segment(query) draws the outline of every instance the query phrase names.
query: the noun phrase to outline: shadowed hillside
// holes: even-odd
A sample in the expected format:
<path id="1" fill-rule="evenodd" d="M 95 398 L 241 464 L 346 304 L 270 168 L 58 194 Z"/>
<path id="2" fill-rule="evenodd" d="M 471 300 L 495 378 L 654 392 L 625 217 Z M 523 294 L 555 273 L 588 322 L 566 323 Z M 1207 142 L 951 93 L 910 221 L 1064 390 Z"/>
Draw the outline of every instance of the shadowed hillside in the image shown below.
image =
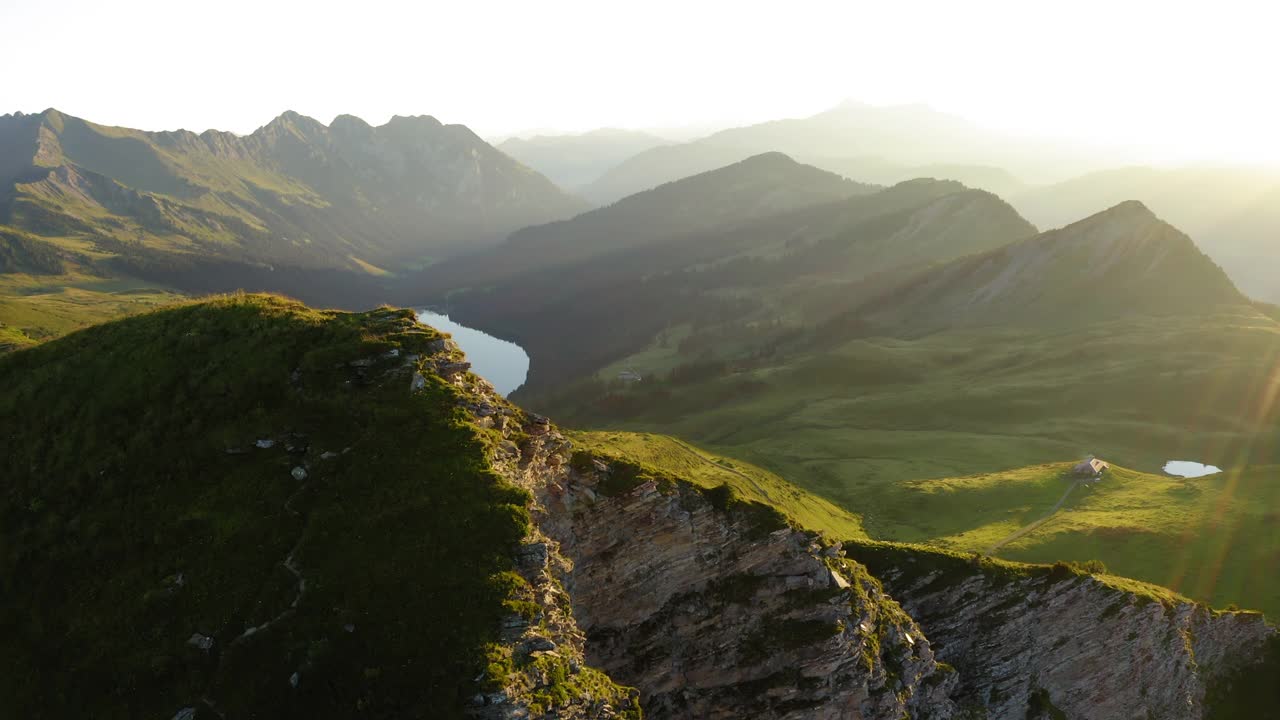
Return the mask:
<path id="1" fill-rule="evenodd" d="M 1225 305 L 1246 305 L 1249 301 L 1238 292 L 1224 272 L 1197 248 L 1190 238 L 1156 216 L 1140 203 L 1133 200 L 1066 227 L 958 261 L 923 274 L 857 311 L 860 315 L 881 326 L 886 334 L 919 333 L 944 327 L 1021 324 L 1043 329 L 1131 315 L 1166 315 L 1195 314 Z"/>
<path id="2" fill-rule="evenodd" d="M 560 224 L 528 229 L 514 235 L 502 253 L 521 260 L 508 268 L 498 256 L 473 272 L 465 260 L 440 266 L 438 275 L 463 288 L 447 297 L 451 312 L 467 323 L 519 341 L 532 356 L 528 392 L 587 377 L 655 343 L 688 343 L 679 354 L 700 362 L 749 364 L 774 351 L 805 325 L 828 320 L 928 264 L 989 249 L 1036 232 L 999 198 L 952 182 L 917 180 L 883 190 L 765 215 L 767 206 L 759 200 L 762 183 L 746 184 L 736 177 L 756 165 L 778 165 L 826 180 L 832 176 L 776 156 L 763 156 L 752 161 L 665 186 Z M 692 201 L 698 188 L 736 207 L 758 206 L 758 217 L 712 212 Z M 686 204 L 703 209 L 696 224 L 683 221 Z M 683 220 L 643 222 L 630 209 L 642 206 L 651 217 Z M 494 283 L 495 267 L 511 275 Z M 766 185 L 770 197 L 788 197 Z M 770 170 L 762 178 L 779 177 Z"/>

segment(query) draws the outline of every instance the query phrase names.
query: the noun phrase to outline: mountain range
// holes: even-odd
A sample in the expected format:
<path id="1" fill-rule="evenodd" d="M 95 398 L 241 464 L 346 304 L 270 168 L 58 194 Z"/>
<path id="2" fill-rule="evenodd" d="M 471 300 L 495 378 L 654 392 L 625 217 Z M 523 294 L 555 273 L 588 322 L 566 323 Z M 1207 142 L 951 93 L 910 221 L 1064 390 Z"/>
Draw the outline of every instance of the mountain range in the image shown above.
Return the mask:
<path id="1" fill-rule="evenodd" d="M 858 295 L 922 265 L 996 247 L 1036 231 L 996 196 L 948 181 L 918 180 L 883 189 L 857 185 L 775 153 L 753 157 L 736 165 L 677 181 L 560 223 L 523 230 L 485 256 L 445 263 L 435 268 L 455 317 L 521 342 L 535 358 L 527 388 L 536 389 L 543 381 L 564 382 L 641 349 L 664 328 L 690 325 L 735 325 L 802 316 L 812 323 L 839 313 Z M 798 178 L 806 178 L 822 191 L 800 196 Z M 719 196 L 737 198 L 732 205 L 707 191 L 717 187 Z M 793 189 L 784 193 L 776 183 L 789 183 Z"/>
<path id="2" fill-rule="evenodd" d="M 102 126 L 51 110 L 38 114 L 0 117 L 0 223 L 50 239 L 75 252 L 110 256 L 121 272 L 168 280 L 203 264 L 221 263 L 243 266 L 245 272 L 272 267 L 336 271 L 374 277 L 499 241 L 516 228 L 575 214 L 586 206 L 544 178 L 488 145 L 462 125 L 445 125 L 430 117 L 397 117 L 377 128 L 351 116 L 340 116 L 329 126 L 289 111 L 246 137 L 220 132 L 150 132 Z"/>
<path id="3" fill-rule="evenodd" d="M 529 137 L 511 137 L 495 145 L 498 149 L 549 178 L 559 186 L 575 191 L 596 180 L 607 170 L 634 155 L 659 146 L 670 144 L 668 140 L 646 132 L 606 128 L 575 135 L 536 135 Z"/>
<path id="4" fill-rule="evenodd" d="M 1280 467 L 1280 310 L 1236 288 L 1248 257 L 1267 258 L 1269 175 L 1124 170 L 1044 187 L 1026 184 L 1087 170 L 1093 157 L 1006 139 L 927 108 L 846 105 L 811 118 L 751 125 L 679 145 L 618 131 L 507 143 L 564 184 L 596 174 L 578 198 L 464 128 L 398 117 L 377 128 L 345 115 L 328 125 L 288 112 L 252 134 L 151 132 L 101 126 L 55 112 L 0 117 L 0 457 L 6 460 L 0 499 L 0 717 L 230 717 L 663 718 L 1255 718 L 1275 716 L 1280 637 L 1264 616 L 1280 613 L 1275 467 Z M 273 294 L 187 295 L 234 288 L 283 290 L 326 307 L 429 306 L 468 326 L 517 343 L 531 357 L 528 381 L 507 400 L 475 373 L 459 345 L 407 309 L 319 310 Z M 1254 227 L 1201 240 L 1155 202 L 1121 196 L 1140 189 L 1208 228 Z M 1226 471 L 1189 479 L 1161 471 L 1172 458 L 1210 462 Z M 1228 189 L 1195 194 L 1208 178 Z"/>
<path id="5" fill-rule="evenodd" d="M 871 192 L 877 189 L 795 161 L 780 153 L 767 153 L 721 168 L 658 186 L 566 220 L 520 229 L 497 247 L 427 269 L 419 279 L 427 292 L 492 285 L 499 280 L 635 249 L 677 236 L 689 235 L 724 225 L 744 223 L 777 213 Z"/>
<path id="6" fill-rule="evenodd" d="M 735 162 L 747 156 L 769 151 L 784 152 L 800 161 L 863 181 L 890 184 L 917 177 L 932 176 L 957 180 L 1001 194 L 1017 191 L 1028 181 L 1057 180 L 1104 166 L 1097 151 L 1033 141 L 1014 140 L 959 118 L 918 105 L 878 107 L 855 102 L 847 102 L 811 117 L 774 121 L 724 130 L 684 144 L 655 147 L 640 153 L 615 166 L 580 192 L 590 200 L 603 204 L 655 185 Z"/>

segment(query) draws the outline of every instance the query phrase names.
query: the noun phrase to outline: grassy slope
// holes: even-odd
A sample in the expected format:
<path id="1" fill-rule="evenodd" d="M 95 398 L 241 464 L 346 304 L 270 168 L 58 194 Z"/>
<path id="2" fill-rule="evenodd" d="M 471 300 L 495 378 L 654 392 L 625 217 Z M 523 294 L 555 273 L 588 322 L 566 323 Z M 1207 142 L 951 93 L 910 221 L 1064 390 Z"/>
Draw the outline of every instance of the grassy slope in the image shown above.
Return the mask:
<path id="1" fill-rule="evenodd" d="M 1255 491 L 1267 472 L 1257 472 L 1251 482 L 1223 476 L 1187 481 L 1114 467 L 1110 474 L 1087 489 L 1080 485 L 1054 520 L 984 563 L 992 571 L 1024 575 L 1049 572 L 1047 564 L 1060 561 L 1086 561 L 1099 556 L 1090 553 L 1092 540 L 1124 545 L 1130 532 L 1146 533 L 1146 541 L 1125 549 L 1129 557 L 1117 559 L 1100 578 L 1107 584 L 1170 605 L 1190 599 L 1221 606 L 1232 603 L 1280 615 L 1280 580 L 1249 581 L 1250 574 L 1276 575 L 1257 561 L 1261 558 L 1280 559 L 1280 538 L 1260 538 L 1253 551 L 1225 558 L 1225 546 L 1275 518 L 1271 494 L 1280 494 L 1278 483 L 1257 503 L 1249 501 L 1244 485 Z M 911 482 L 918 495 L 897 497 L 903 504 L 878 508 L 887 518 L 924 517 L 936 525 L 932 535 L 905 524 L 914 532 L 893 542 L 869 540 L 857 517 L 757 466 L 716 455 L 668 436 L 612 431 L 572 432 L 577 447 L 605 457 L 620 457 L 707 489 L 728 484 L 738 498 L 772 505 L 803 527 L 854 543 L 853 556 L 876 570 L 887 563 L 900 565 L 905 554 L 915 558 L 911 567 L 922 574 L 952 562 L 969 568 L 973 555 L 1025 524 L 1044 515 L 1072 481 L 1069 463 L 1043 465 L 983 476 Z M 1216 587 L 1186 581 L 1191 578 L 1221 583 Z M 1211 574 L 1204 560 L 1218 561 L 1217 572 Z"/>
<path id="2" fill-rule="evenodd" d="M 1134 471 L 1119 470 L 1118 482 L 1071 494 L 1061 514 L 1034 534 L 1001 550 L 1005 556 L 1038 561 L 1101 559 L 1116 572 L 1179 588 L 1196 598 L 1280 611 L 1280 585 L 1259 579 L 1275 569 L 1277 547 L 1266 528 L 1276 503 L 1264 469 L 1184 483 L 1153 475 L 1167 459 L 1193 459 L 1235 469 L 1278 463 L 1274 369 L 1280 361 L 1280 330 L 1272 319 L 1243 308 L 1197 319 L 1143 319 L 1056 333 L 980 330 L 940 334 L 916 340 L 877 338 L 851 341 L 830 352 L 818 352 L 692 384 L 671 385 L 634 363 L 647 379 L 616 393 L 629 401 L 574 406 L 576 424 L 669 432 L 698 442 L 713 451 L 760 465 L 858 514 L 870 537 L 982 550 L 1045 513 L 1063 495 L 1062 464 L 1093 452 Z M 1236 489 L 1217 486 L 1231 476 L 1240 478 Z"/>
<path id="3" fill-rule="evenodd" d="M 0 225 L 0 350 L 28 345 L 96 323 L 135 313 L 174 301 L 181 297 L 169 288 L 112 273 L 102 262 L 106 256 L 89 243 L 69 237 L 39 238 L 16 229 Z"/>
<path id="4" fill-rule="evenodd" d="M 1280 487 L 1274 467 L 1258 467 L 1187 480 L 1114 466 L 1101 481 L 1076 486 L 1051 519 L 996 551 L 1000 557 L 1032 562 L 1103 560 L 1111 572 L 1161 585 L 1217 606 L 1233 604 L 1262 610 L 1272 617 L 1280 616 L 1280 539 L 1273 530 L 1280 517 Z M 863 517 L 872 535 L 970 552 L 982 552 L 1047 514 L 1072 484 L 1071 463 L 1055 463 L 981 475 L 909 481 L 868 501 Z"/>
<path id="5" fill-rule="evenodd" d="M 140 312 L 173 302 L 182 296 L 169 289 L 150 283 L 122 278 L 103 278 L 69 273 L 56 276 L 37 276 L 17 274 L 0 274 L 0 321 L 8 330 L 21 333 L 31 341 L 54 337 L 93 324 Z"/>
<path id="6" fill-rule="evenodd" d="M 625 389 L 611 388 L 608 395 L 553 409 L 578 423 L 665 431 L 735 453 L 849 504 L 863 497 L 864 486 L 878 483 L 989 472 L 1097 453 L 1132 467 L 1154 471 L 1170 458 L 1196 459 L 1223 467 L 1276 462 L 1272 371 L 1280 359 L 1280 325 L 1258 312 L 1243 308 L 1212 317 L 1123 320 L 1072 331 L 979 330 L 938 334 L 919 339 L 865 338 L 809 353 L 798 347 L 787 357 L 680 385 L 651 375 L 643 363 L 633 363 L 647 379 Z"/>
<path id="7" fill-rule="evenodd" d="M 597 432 L 575 432 L 570 436 L 579 447 L 606 455 L 626 457 L 641 464 L 656 467 L 671 475 L 687 480 L 705 489 L 727 484 L 743 499 L 773 505 L 806 528 L 823 532 L 835 538 L 855 538 L 866 537 L 857 516 L 758 467 L 713 454 L 672 437 L 645 433 Z"/>
<path id="8" fill-rule="evenodd" d="M 389 359 L 374 365 L 369 386 L 345 363 L 396 348 L 412 353 L 436 334 L 416 331 L 408 310 L 355 315 L 315 311 L 268 296 L 241 296 L 176 307 L 96 327 L 0 359 L 0 451 L 8 466 L 0 494 L 0 627 L 8 641 L 0 663 L 0 714 L 18 716 L 167 717 L 205 696 L 233 716 L 312 717 L 341 708 L 370 717 L 455 716 L 513 587 L 500 581 L 512 545 L 526 528 L 523 493 L 505 484 L 487 468 L 484 434 L 463 419 L 454 388 L 433 379 L 424 393 L 410 396 L 403 374 L 382 377 Z M 308 590 L 291 612 L 298 585 L 281 562 L 292 552 Z M 290 433 L 305 433 L 310 449 L 291 456 L 283 446 Z M 209 655 L 186 643 L 197 631 L 216 638 Z M 276 624 L 243 641 L 235 640 L 247 627 L 278 617 Z M 310 469 L 305 485 L 290 476 L 299 464 Z M 272 449 L 254 449 L 259 437 L 278 440 Z M 288 683 L 293 671 L 302 677 L 296 691 Z M 322 461 L 322 450 L 341 454 Z"/>
<path id="9" fill-rule="evenodd" d="M 1140 473 L 1120 468 L 1087 491 L 1070 499 L 1053 519 L 1035 532 L 1001 549 L 1004 557 L 1031 560 L 1103 558 L 1112 572 L 1156 582 L 1217 605 L 1233 604 L 1261 609 L 1274 618 L 1280 616 L 1280 539 L 1274 530 L 1280 519 L 1280 488 L 1275 467 L 1257 467 L 1189 480 Z"/>

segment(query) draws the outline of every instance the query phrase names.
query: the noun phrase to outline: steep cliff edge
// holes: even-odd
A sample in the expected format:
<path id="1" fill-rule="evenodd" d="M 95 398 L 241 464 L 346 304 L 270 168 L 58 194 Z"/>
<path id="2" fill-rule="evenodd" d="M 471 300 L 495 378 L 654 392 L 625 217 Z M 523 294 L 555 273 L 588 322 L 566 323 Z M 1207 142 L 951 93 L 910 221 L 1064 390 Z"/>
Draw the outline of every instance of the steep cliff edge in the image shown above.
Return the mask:
<path id="1" fill-rule="evenodd" d="M 600 458 L 572 450 L 553 429 L 526 446 L 522 472 L 514 480 L 534 493 L 534 521 L 570 563 L 561 574 L 580 626 L 587 632 L 586 658 L 618 680 L 638 687 L 649 718 L 950 718 L 954 709 L 948 695 L 955 673 L 935 661 L 925 635 L 862 567 L 845 559 L 839 547 L 793 527 L 771 507 L 738 500 L 728 488 L 700 488 L 618 458 Z"/>
<path id="2" fill-rule="evenodd" d="M 932 639 L 938 657 L 955 666 L 961 679 L 953 696 L 961 707 L 986 712 L 988 717 L 1132 718 L 1191 719 L 1221 717 L 1208 697 L 1214 689 L 1229 697 L 1231 690 L 1220 686 L 1248 667 L 1257 667 L 1277 635 L 1258 612 L 1217 612 L 1157 587 L 1109 576 L 1093 576 L 1069 565 L 1031 566 L 972 558 L 921 548 L 862 542 L 847 545 L 851 556 L 866 564 Z"/>

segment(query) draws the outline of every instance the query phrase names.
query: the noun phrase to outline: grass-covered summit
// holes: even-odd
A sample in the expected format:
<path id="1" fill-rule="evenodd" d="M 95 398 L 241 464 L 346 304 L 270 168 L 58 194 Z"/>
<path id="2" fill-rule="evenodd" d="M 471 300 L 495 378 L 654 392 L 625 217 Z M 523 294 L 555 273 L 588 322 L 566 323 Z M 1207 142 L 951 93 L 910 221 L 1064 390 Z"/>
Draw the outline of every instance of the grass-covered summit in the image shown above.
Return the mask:
<path id="1" fill-rule="evenodd" d="M 0 502 L 0 717 L 166 718 L 193 707 L 197 717 L 450 717 L 459 715 L 489 661 L 484 656 L 520 583 L 509 571 L 512 548 L 527 532 L 526 495 L 492 471 L 486 446 L 497 441 L 460 408 L 460 390 L 426 370 L 411 394 L 416 359 L 444 346 L 440 334 L 415 322 L 410 311 L 388 309 L 359 314 L 318 311 L 272 296 L 240 295 L 187 304 L 91 328 L 0 358 L 0 456 L 5 459 Z"/>

